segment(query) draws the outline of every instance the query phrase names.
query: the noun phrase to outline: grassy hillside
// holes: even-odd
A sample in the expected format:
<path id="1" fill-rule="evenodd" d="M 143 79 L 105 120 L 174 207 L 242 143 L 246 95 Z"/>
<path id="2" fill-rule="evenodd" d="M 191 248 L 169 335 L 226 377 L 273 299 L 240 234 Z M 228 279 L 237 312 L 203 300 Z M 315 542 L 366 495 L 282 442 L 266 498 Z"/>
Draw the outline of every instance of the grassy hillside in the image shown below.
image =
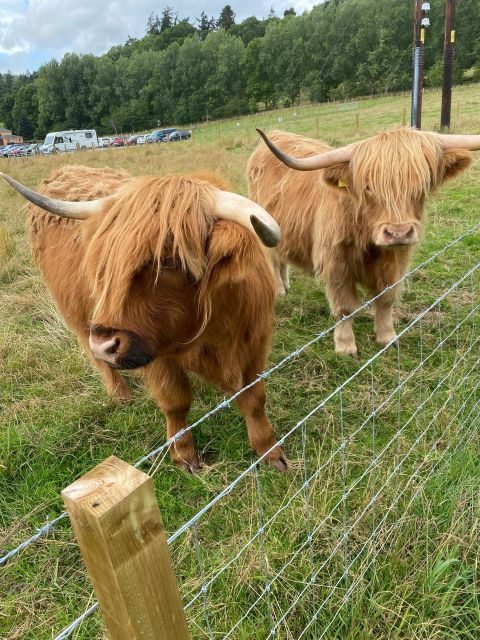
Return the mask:
<path id="1" fill-rule="evenodd" d="M 468 413 L 478 399 L 478 314 L 470 313 L 479 300 L 478 271 L 404 336 L 399 351 L 389 350 L 344 390 L 341 422 L 337 396 L 324 406 L 285 446 L 291 469 L 285 476 L 263 467 L 259 474 L 264 520 L 284 508 L 265 533 L 266 569 L 258 539 L 209 589 L 205 606 L 202 597 L 187 610 L 193 639 L 222 637 L 253 604 L 265 585 L 265 569 L 271 578 L 302 545 L 310 529 L 320 525 L 342 494 L 342 472 L 347 486 L 358 480 L 382 447 L 394 441 L 378 464 L 354 489 L 274 585 L 268 598 L 263 598 L 230 637 L 240 640 L 264 639 L 308 583 L 312 569 L 326 562 L 314 585 L 279 625 L 276 638 L 296 639 L 326 596 L 331 597 L 316 621 L 302 637 L 314 640 L 330 624 L 326 637 L 353 640 L 475 640 L 480 620 L 478 557 L 480 474 L 477 436 L 463 446 L 461 431 L 474 428 L 479 412 Z M 119 407 L 111 401 L 51 303 L 28 250 L 21 198 L 1 183 L 0 196 L 0 549 L 10 549 L 62 510 L 59 490 L 113 453 L 131 463 L 165 439 L 164 418 L 132 377 L 135 396 L 132 405 Z M 72 163 L 123 168 L 136 175 L 197 170 L 215 171 L 225 176 L 236 190 L 245 194 L 244 167 L 256 140 L 255 126 L 279 127 L 342 144 L 400 124 L 404 107 L 408 117 L 409 99 L 402 97 L 360 101 L 356 109 L 339 105 L 309 106 L 241 120 L 210 123 L 195 130 L 193 142 L 91 152 L 76 155 L 0 161 L 0 169 L 32 187 L 59 165 Z M 1 569 L 0 638 L 47 640 L 87 607 L 93 596 L 68 523 L 64 524 Z M 253 461 L 241 414 L 229 408 L 196 429 L 193 437 L 206 462 L 202 472 L 191 476 L 174 469 L 166 456 L 151 467 L 167 531 L 171 534 Z M 377 352 L 370 312 L 364 312 L 354 323 L 362 362 L 337 357 L 329 335 L 273 375 L 267 382 L 268 413 L 280 436 Z M 213 509 L 197 528 L 206 580 L 237 553 L 259 527 L 257 479 L 250 473 L 230 496 Z M 415 255 L 416 265 L 479 221 L 480 166 L 478 161 L 470 171 L 444 188 L 428 205 L 427 235 Z M 277 302 L 277 324 L 269 364 L 273 364 L 332 324 L 321 285 L 295 271 L 291 294 Z M 480 237 L 477 232 L 412 276 L 394 315 L 401 330 L 480 259 Z M 185 603 L 201 587 L 193 534 L 191 530 L 172 545 L 176 569 Z M 453 115 L 455 131 L 480 133 L 480 86 L 455 91 Z M 352 436 L 366 416 L 436 348 L 435 354 L 358 436 Z M 222 399 L 220 393 L 197 381 L 191 420 L 197 419 Z M 311 482 L 308 512 L 303 491 L 305 457 L 308 475 L 325 462 L 341 441 L 341 429 L 349 445 Z M 424 99 L 424 128 L 434 127 L 439 119 L 440 93 L 428 92 Z M 80 640 L 104 638 L 99 615 L 95 613 L 73 636 Z M 372 511 L 352 529 L 346 546 L 335 553 L 337 541 L 384 484 Z M 412 504 L 410 490 L 395 504 L 396 498 L 423 459 L 429 463 L 413 484 L 421 490 Z M 340 602 L 357 578 L 361 578 L 344 609 Z M 378 533 L 375 526 L 394 504 L 390 517 Z M 394 465 L 406 457 L 400 473 L 390 478 Z M 450 444 L 460 445 L 453 455 L 441 457 Z M 438 462 L 438 469 L 423 487 L 421 481 Z M 435 393 L 438 380 L 450 375 L 444 385 Z M 355 555 L 367 544 L 364 555 L 356 563 Z M 408 424 L 395 440 L 398 425 Z"/>

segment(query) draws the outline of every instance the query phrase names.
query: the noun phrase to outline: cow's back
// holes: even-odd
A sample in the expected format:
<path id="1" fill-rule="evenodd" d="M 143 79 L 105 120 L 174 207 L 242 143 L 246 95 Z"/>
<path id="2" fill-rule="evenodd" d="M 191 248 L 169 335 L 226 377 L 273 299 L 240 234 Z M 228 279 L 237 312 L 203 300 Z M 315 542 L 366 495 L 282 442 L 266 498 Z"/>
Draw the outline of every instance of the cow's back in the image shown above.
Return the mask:
<path id="1" fill-rule="evenodd" d="M 85 326 L 89 315 L 91 302 L 89 289 L 82 269 L 83 249 L 80 234 L 80 223 L 51 214 L 30 204 L 27 223 L 32 254 L 60 311 L 72 328 L 78 330 Z M 79 166 L 68 166 L 59 169 L 39 185 L 38 192 L 49 197 L 72 201 L 84 201 L 96 199 L 109 195 L 131 177 L 127 172 L 108 169 L 97 169 Z"/>
<path id="2" fill-rule="evenodd" d="M 250 158 L 247 167 L 247 174 L 249 197 L 265 208 L 279 223 L 282 233 L 281 243 L 276 250 L 282 258 L 310 272 L 314 271 L 314 261 L 313 257 L 316 220 L 321 211 L 337 206 L 337 199 L 333 190 L 327 186 L 322 177 L 322 171 L 313 171 L 303 172 L 290 169 L 273 156 L 265 144 L 261 141 Z M 318 154 L 331 149 L 325 143 L 294 134 L 281 131 L 274 131 L 268 135 L 272 142 L 289 155 L 300 158 Z"/>

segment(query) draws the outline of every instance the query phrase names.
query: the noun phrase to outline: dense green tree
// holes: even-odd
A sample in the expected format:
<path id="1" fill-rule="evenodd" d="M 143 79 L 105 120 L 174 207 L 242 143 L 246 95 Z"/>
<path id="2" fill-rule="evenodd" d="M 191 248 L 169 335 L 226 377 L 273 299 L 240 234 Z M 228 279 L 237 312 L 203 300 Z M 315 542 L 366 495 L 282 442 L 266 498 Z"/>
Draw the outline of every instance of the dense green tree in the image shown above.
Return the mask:
<path id="1" fill-rule="evenodd" d="M 219 17 L 217 22 L 217 26 L 219 29 L 223 29 L 227 32 L 235 23 L 235 13 L 230 5 L 225 5 L 222 9 Z"/>
<path id="2" fill-rule="evenodd" d="M 202 11 L 200 18 L 197 18 L 198 30 L 201 37 L 205 39 L 208 34 L 216 29 L 216 22 L 213 17 L 209 18 L 206 13 Z"/>
<path id="3" fill-rule="evenodd" d="M 156 13 L 155 15 L 152 11 L 147 21 L 146 30 L 146 35 L 159 35 L 161 31 L 161 23 L 160 19 Z"/>
<path id="4" fill-rule="evenodd" d="M 246 47 L 253 38 L 262 38 L 265 34 L 268 22 L 264 20 L 260 20 L 253 16 L 246 19 L 241 23 L 232 25 L 229 30 L 229 34 L 231 35 L 240 36 Z"/>
<path id="5" fill-rule="evenodd" d="M 174 11 L 172 7 L 167 6 L 162 12 L 160 23 L 160 34 L 166 30 L 171 28 L 176 23 L 176 19 L 174 17 Z"/>

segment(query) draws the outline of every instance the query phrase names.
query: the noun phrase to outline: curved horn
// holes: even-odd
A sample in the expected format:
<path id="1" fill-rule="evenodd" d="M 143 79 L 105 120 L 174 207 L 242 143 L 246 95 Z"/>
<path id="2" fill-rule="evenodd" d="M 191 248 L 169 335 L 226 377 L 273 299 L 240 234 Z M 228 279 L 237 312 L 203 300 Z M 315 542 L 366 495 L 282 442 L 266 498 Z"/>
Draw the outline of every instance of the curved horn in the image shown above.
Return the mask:
<path id="1" fill-rule="evenodd" d="M 272 153 L 283 163 L 290 168 L 301 171 L 305 171 L 316 170 L 328 167 L 338 163 L 351 161 L 353 150 L 355 143 L 337 149 L 333 149 L 317 155 L 305 158 L 295 158 L 286 154 L 273 144 L 264 132 L 257 128 L 257 131 L 261 136 Z"/>
<path id="2" fill-rule="evenodd" d="M 2 177 L 22 195 L 28 200 L 40 208 L 62 217 L 80 220 L 85 219 L 101 211 L 106 198 L 89 201 L 79 202 L 66 201 L 55 199 L 39 194 L 23 185 L 4 173 L 0 172 L 0 177 Z"/>
<path id="3" fill-rule="evenodd" d="M 219 190 L 216 192 L 215 209 L 215 214 L 218 218 L 231 220 L 238 223 L 254 232 L 265 246 L 270 247 L 274 247 L 279 243 L 281 235 L 280 229 L 276 221 L 260 206 L 254 202 L 240 195 L 224 191 Z"/>
<path id="4" fill-rule="evenodd" d="M 453 149 L 463 149 L 475 151 L 476 150 L 480 150 L 480 135 L 440 134 L 435 134 L 440 141 L 441 145 L 444 150 Z"/>

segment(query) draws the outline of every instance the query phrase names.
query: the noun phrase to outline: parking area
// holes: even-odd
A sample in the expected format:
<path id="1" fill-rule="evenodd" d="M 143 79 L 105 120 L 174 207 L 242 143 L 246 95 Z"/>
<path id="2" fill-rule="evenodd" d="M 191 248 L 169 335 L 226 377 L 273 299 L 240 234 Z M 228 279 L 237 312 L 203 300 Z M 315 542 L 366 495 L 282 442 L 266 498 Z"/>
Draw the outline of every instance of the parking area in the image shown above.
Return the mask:
<path id="1" fill-rule="evenodd" d="M 160 143 L 179 142 L 191 139 L 193 131 L 174 128 L 155 129 L 149 133 L 128 136 L 122 135 L 97 137 L 96 133 L 93 129 L 88 144 L 82 144 L 78 138 L 76 130 L 48 133 L 43 143 L 13 143 L 0 147 L 0 157 L 9 158 L 16 158 L 40 155 L 48 155 L 58 153 L 69 153 L 88 148 L 89 149 L 121 148 L 129 146 Z"/>

